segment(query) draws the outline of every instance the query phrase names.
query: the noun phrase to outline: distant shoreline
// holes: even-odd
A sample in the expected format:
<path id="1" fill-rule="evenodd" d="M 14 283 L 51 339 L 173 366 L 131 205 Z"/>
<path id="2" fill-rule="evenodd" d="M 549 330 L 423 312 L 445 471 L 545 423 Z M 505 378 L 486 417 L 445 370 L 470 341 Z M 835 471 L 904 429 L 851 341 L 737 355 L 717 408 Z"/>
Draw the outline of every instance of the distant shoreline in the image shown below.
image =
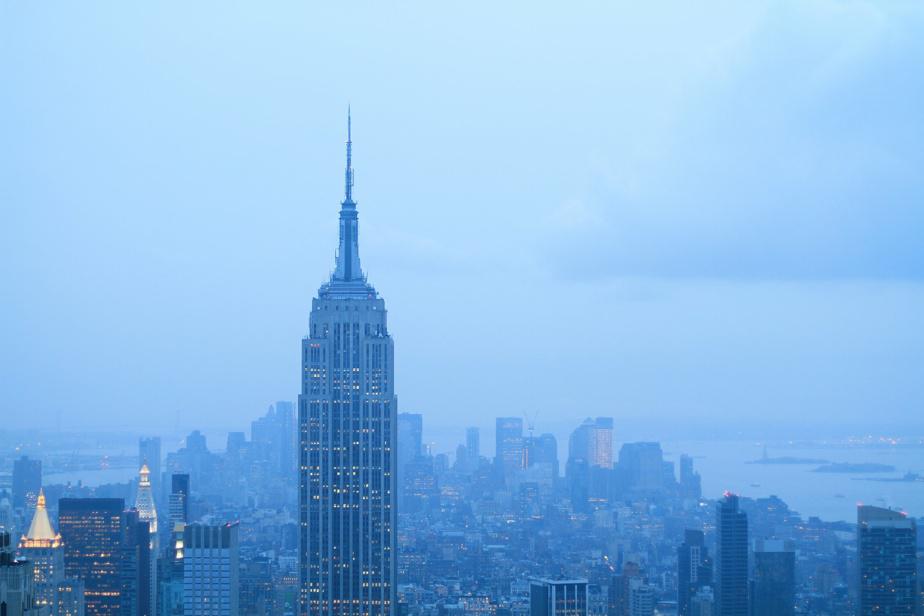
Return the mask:
<path id="1" fill-rule="evenodd" d="M 892 465 L 873 463 L 860 463 L 856 464 L 850 463 L 832 463 L 815 468 L 812 472 L 825 473 L 880 473 L 895 472 L 896 468 Z"/>
<path id="2" fill-rule="evenodd" d="M 785 456 L 783 457 L 767 457 L 756 460 L 745 462 L 748 464 L 782 465 L 819 465 L 830 464 L 830 461 L 825 459 L 807 458 Z"/>

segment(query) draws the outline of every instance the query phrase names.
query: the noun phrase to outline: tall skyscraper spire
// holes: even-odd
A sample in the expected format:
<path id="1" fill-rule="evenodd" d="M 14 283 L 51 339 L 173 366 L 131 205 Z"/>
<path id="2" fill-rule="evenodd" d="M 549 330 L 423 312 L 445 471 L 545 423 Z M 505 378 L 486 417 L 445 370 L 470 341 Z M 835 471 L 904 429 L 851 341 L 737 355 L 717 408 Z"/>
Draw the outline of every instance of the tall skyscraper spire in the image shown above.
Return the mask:
<path id="1" fill-rule="evenodd" d="M 344 203 L 353 203 L 352 195 L 353 179 L 353 173 L 351 161 L 352 155 L 351 128 L 351 110 L 348 105 L 348 138 L 346 144 L 346 159 L 345 182 L 345 199 Z"/>
<path id="2" fill-rule="evenodd" d="M 336 256 L 336 265 L 331 281 L 331 286 L 341 293 L 357 293 L 361 295 L 366 293 L 365 281 L 360 264 L 358 245 L 358 216 L 355 202 L 352 197 L 353 179 L 351 130 L 351 113 L 348 107 L 348 132 L 346 146 L 345 195 L 340 212 L 340 223 L 339 244 Z"/>
<path id="3" fill-rule="evenodd" d="M 299 553 L 300 601 L 299 616 L 393 616 L 396 612 L 396 479 L 397 401 L 394 391 L 394 353 L 392 339 L 388 333 L 385 303 L 361 272 L 358 254 L 358 216 L 352 193 L 353 176 L 352 163 L 351 118 L 348 111 L 347 162 L 345 176 L 345 195 L 339 214 L 339 243 L 335 270 L 313 301 L 308 334 L 302 339 L 302 380 L 299 398 L 299 474 L 300 542 Z"/>
<path id="4" fill-rule="evenodd" d="M 138 519 L 143 522 L 147 522 L 148 532 L 148 546 L 151 554 L 157 554 L 159 550 L 158 535 L 157 514 L 150 477 L 151 472 L 145 459 L 140 469 L 135 506 L 138 512 Z M 157 571 L 155 558 L 149 558 L 148 567 L 149 588 L 157 589 Z M 156 603 L 156 593 L 150 597 L 151 606 Z M 142 536 L 138 539 L 143 541 Z"/>

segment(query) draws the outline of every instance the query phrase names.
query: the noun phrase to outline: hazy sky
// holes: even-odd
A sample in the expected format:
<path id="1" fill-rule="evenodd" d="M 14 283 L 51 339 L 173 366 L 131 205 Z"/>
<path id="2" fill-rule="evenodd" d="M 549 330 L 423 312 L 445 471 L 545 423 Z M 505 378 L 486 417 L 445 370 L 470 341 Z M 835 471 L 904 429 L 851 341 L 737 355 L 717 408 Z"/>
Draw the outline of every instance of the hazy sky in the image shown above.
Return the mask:
<path id="1" fill-rule="evenodd" d="M 838 0 L 706 3 L 357 3 L 350 11 L 303 2 L 3 2 L 0 6 L 0 320 L 0 411 L 4 427 L 80 427 L 162 430 L 199 427 L 242 429 L 271 402 L 297 396 L 300 340 L 306 331 L 311 299 L 333 265 L 343 174 L 346 105 L 352 104 L 362 264 L 389 307 L 401 410 L 424 412 L 427 429 L 451 434 L 468 423 L 490 426 L 495 416 L 538 413 L 537 429 L 565 432 L 587 415 L 613 415 L 619 440 L 724 425 L 724 431 L 777 428 L 796 436 L 835 426 L 837 431 L 916 429 L 924 420 L 924 3 Z"/>

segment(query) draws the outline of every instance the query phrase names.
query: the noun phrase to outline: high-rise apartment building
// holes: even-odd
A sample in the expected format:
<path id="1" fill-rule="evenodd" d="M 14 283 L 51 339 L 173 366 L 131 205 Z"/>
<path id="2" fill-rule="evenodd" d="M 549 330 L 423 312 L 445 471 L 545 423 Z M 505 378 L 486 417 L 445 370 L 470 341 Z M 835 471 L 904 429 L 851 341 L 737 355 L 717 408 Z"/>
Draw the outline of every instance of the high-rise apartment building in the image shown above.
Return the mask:
<path id="1" fill-rule="evenodd" d="M 858 547 L 860 616 L 914 616 L 916 608 L 917 577 L 916 542 L 917 532 L 915 520 L 898 511 L 877 507 L 860 505 L 858 509 Z"/>
<path id="2" fill-rule="evenodd" d="M 384 301 L 367 281 L 360 267 L 358 215 L 353 195 L 352 146 L 348 128 L 345 198 L 341 204 L 339 238 L 335 268 L 328 282 L 321 286 L 312 304 L 308 333 L 302 341 L 301 391 L 298 404 L 300 449 L 299 491 L 300 522 L 300 614 L 355 615 L 394 614 L 396 595 L 396 526 L 395 445 L 397 437 L 397 402 L 394 391 L 393 339 L 389 335 Z"/>
<path id="3" fill-rule="evenodd" d="M 716 553 L 714 578 L 715 582 L 716 606 L 716 616 L 748 616 L 749 603 L 748 598 L 748 524 L 747 515 L 739 509 L 738 496 L 727 492 L 724 497 L 716 506 Z"/>

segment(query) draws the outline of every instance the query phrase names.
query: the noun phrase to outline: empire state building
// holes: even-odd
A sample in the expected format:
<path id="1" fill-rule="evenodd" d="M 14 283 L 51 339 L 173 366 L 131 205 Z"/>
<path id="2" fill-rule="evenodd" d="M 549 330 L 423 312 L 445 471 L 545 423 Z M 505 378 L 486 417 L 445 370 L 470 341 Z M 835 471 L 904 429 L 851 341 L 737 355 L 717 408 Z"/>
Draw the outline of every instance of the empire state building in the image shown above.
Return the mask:
<path id="1" fill-rule="evenodd" d="M 346 149 L 345 198 L 341 204 L 335 270 L 313 300 L 308 334 L 302 341 L 301 392 L 299 396 L 300 611 L 301 615 L 391 615 L 395 614 L 396 564 L 396 495 L 395 486 L 396 400 L 393 387 L 393 342 L 388 332 L 384 301 L 367 281 L 360 267 L 358 216 L 353 196 L 352 144 L 349 115 Z"/>

